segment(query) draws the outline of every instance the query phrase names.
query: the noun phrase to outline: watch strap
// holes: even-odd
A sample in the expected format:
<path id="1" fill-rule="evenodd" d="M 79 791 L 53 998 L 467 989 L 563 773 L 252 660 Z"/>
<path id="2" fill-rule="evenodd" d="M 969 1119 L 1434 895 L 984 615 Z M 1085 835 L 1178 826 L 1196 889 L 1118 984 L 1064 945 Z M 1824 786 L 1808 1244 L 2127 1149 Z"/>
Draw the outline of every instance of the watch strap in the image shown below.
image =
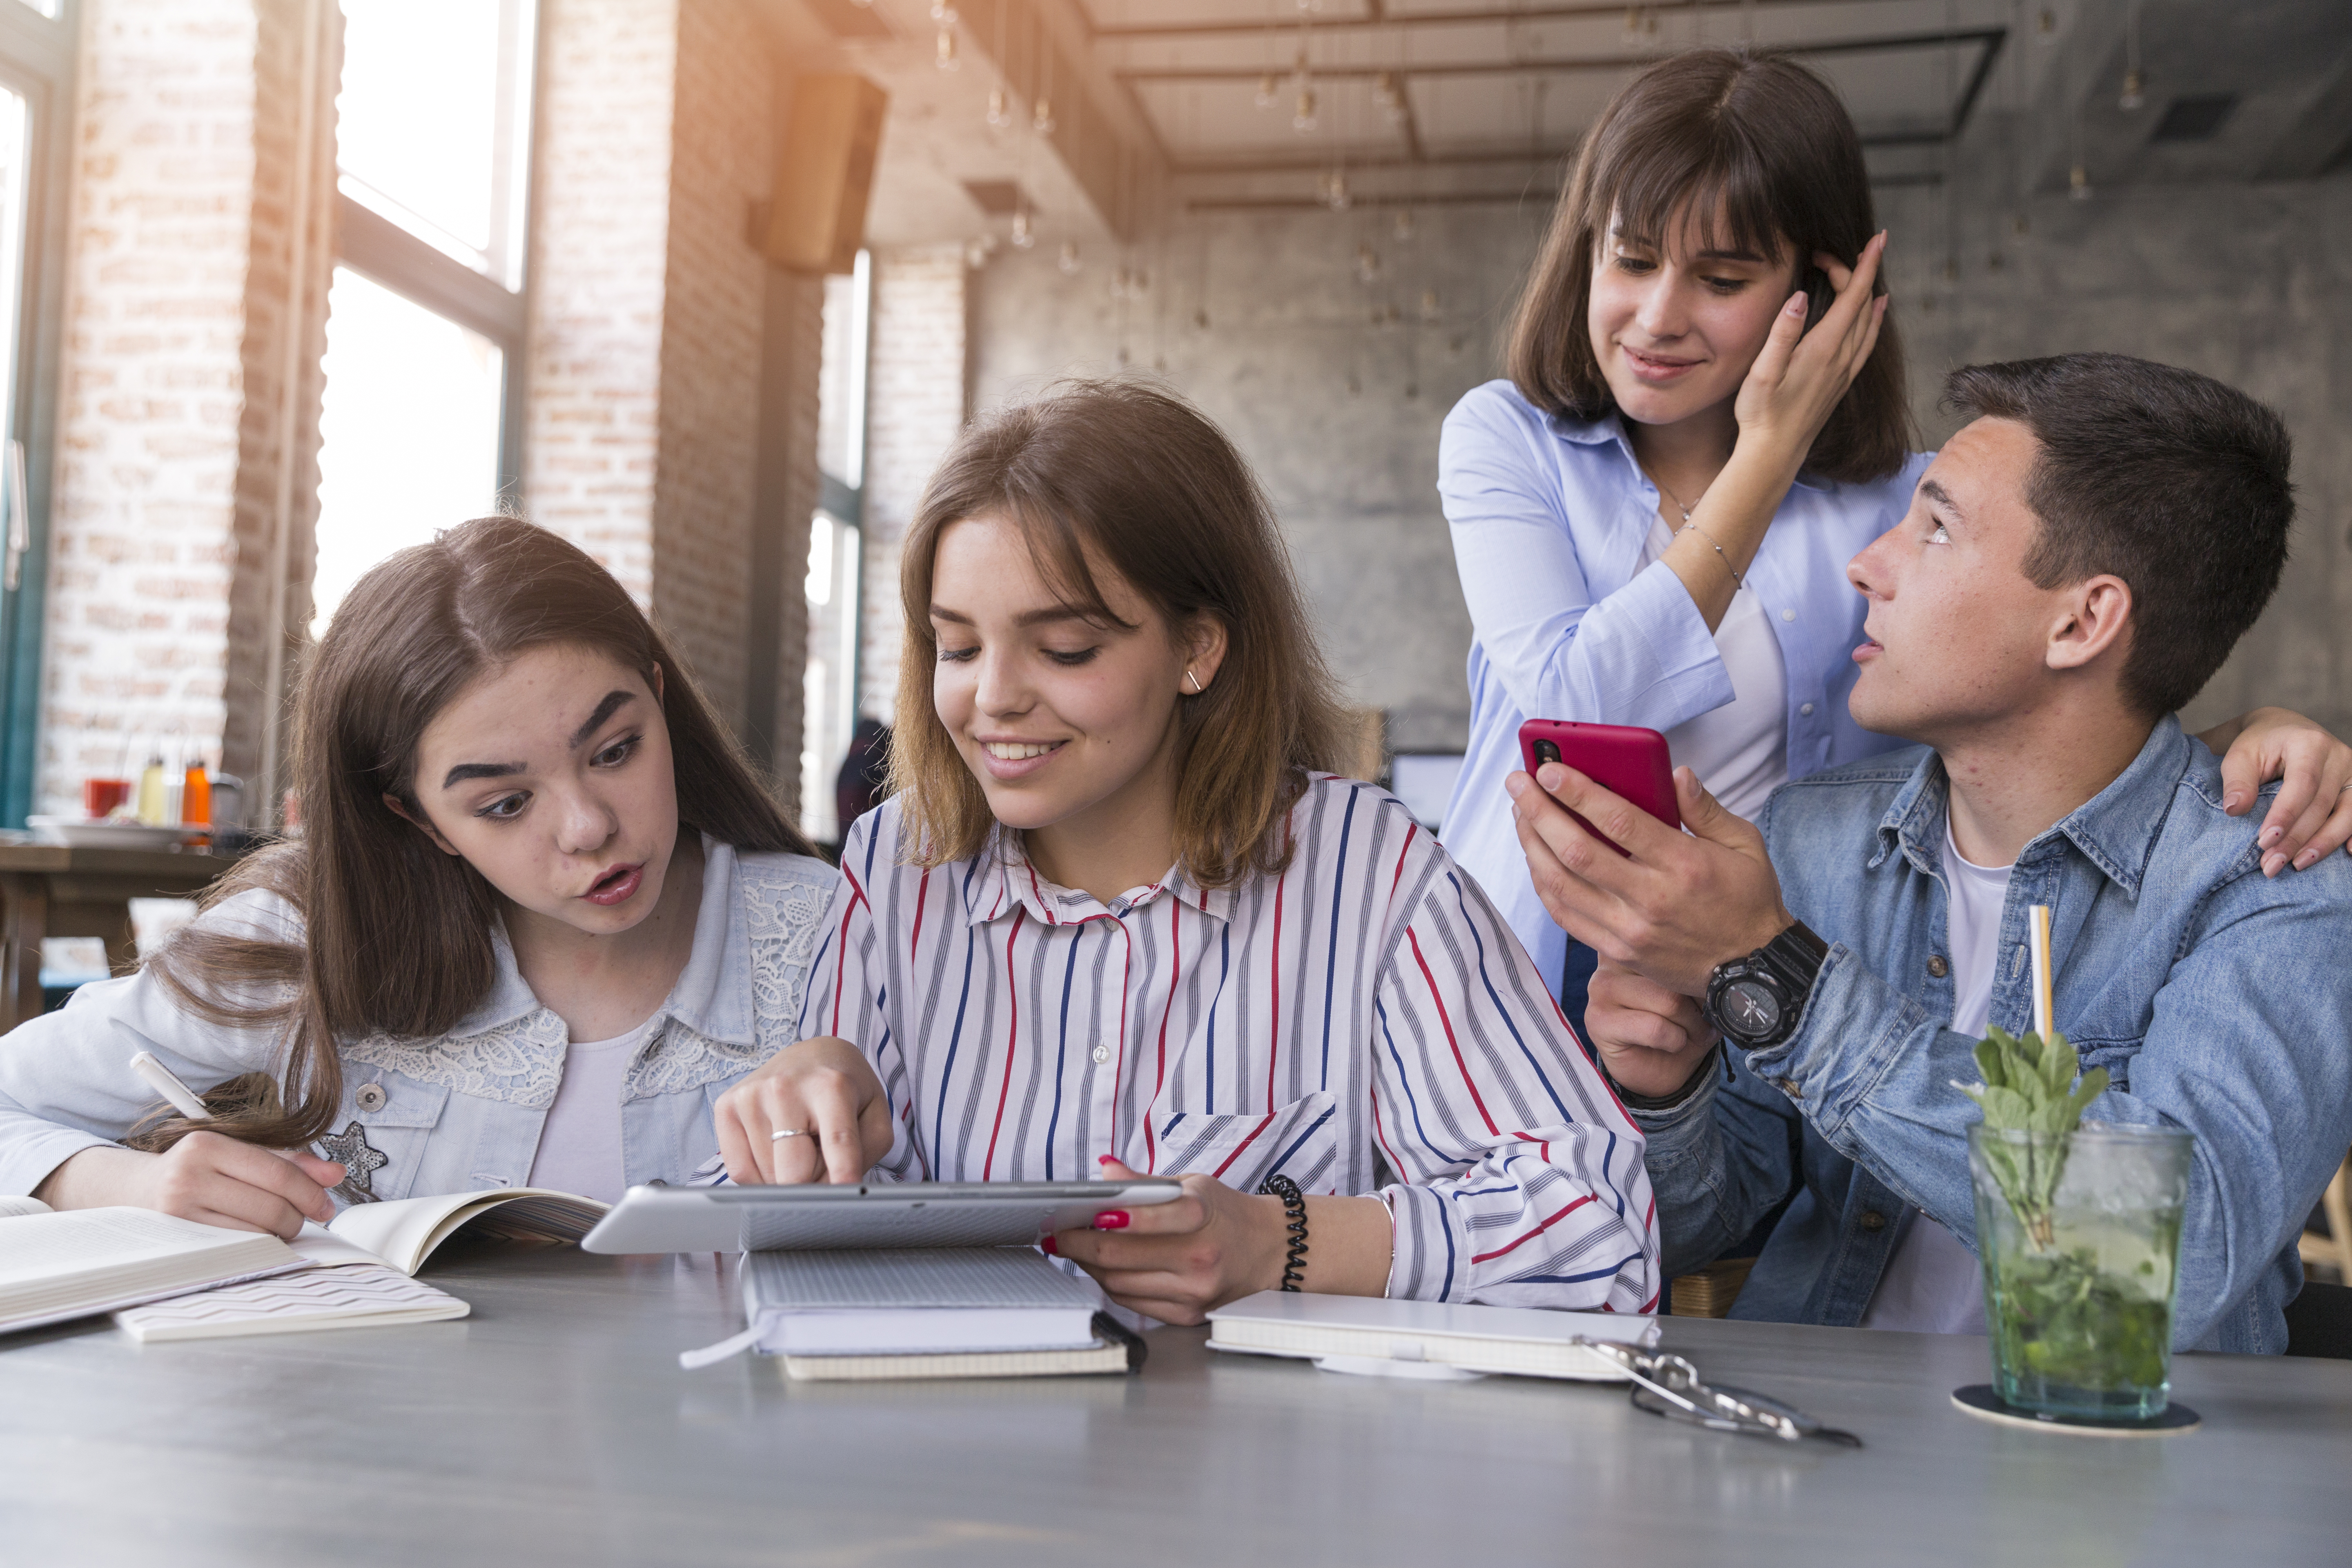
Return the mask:
<path id="1" fill-rule="evenodd" d="M 1792 1000 L 1801 1011 L 1830 952 L 1829 945 L 1801 921 L 1795 921 L 1754 955 L 1759 962 L 1769 964 L 1787 984 Z"/>

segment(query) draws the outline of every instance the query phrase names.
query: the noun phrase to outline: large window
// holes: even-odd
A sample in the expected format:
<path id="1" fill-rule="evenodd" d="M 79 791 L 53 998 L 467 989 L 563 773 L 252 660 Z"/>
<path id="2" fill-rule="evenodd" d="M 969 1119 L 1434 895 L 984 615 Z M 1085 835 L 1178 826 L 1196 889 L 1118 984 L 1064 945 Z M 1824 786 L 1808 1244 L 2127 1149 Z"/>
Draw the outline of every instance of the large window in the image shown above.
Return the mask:
<path id="1" fill-rule="evenodd" d="M 337 114 L 339 251 L 328 321 L 313 629 L 322 629 L 349 585 L 383 557 L 514 499 L 520 470 L 520 384 L 536 0 L 342 0 L 346 30 Z"/>
<path id="2" fill-rule="evenodd" d="M 32 799 L 37 752 L 42 617 L 63 272 L 74 45 L 79 23 L 75 0 L 0 0 L 0 822 L 21 826 Z"/>
<path id="3" fill-rule="evenodd" d="M 825 279 L 819 394 L 818 455 L 822 483 L 822 502 L 812 521 L 804 587 L 808 627 L 803 688 L 801 795 L 803 831 L 820 844 L 838 844 L 850 823 L 842 820 L 835 783 L 856 731 L 862 588 L 861 488 L 866 430 L 870 258 L 860 251 L 853 275 Z"/>

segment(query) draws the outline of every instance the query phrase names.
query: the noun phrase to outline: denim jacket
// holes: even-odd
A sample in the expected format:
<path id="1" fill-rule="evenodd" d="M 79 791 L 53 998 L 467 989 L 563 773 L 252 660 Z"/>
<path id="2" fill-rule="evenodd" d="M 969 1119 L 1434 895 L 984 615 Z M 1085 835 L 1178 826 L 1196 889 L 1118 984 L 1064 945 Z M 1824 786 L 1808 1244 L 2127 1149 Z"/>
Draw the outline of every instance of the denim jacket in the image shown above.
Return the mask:
<path id="1" fill-rule="evenodd" d="M 2273 880 L 2261 876 L 2256 838 L 2264 806 L 2235 819 L 2221 812 L 2219 761 L 2168 717 L 2118 779 L 2020 852 L 2002 913 L 1990 1022 L 2021 1034 L 2032 1026 L 2032 989 L 2025 933 L 2030 905 L 2052 907 L 2055 1024 L 2112 1082 L 2085 1115 L 2112 1124 L 2180 1127 L 2197 1140 L 2184 1224 L 2175 1340 L 2179 1348 L 2277 1353 L 2286 1343 L 2282 1309 L 2302 1287 L 2296 1234 L 2352 1140 L 2352 970 L 2342 956 L 2352 928 L 2352 861 L 2341 854 Z M 1978 1081 L 1971 1038 L 1948 1029 L 1954 1001 L 1942 867 L 1948 781 L 1933 752 L 1914 747 L 1783 786 L 1760 820 L 1790 910 L 1833 945 L 1792 1037 L 1734 1060 L 1675 1108 L 1637 1114 L 1645 1130 L 1668 1275 L 1728 1254 L 1784 1199 L 1789 1201 L 1734 1309 L 1736 1318 L 1858 1325 L 1915 1206 L 1976 1247 L 1965 1131 L 1980 1114 L 1953 1083 Z"/>
<path id="2" fill-rule="evenodd" d="M 724 1090 L 796 1037 L 793 1031 L 835 883 L 833 869 L 808 857 L 738 851 L 706 836 L 704 879 L 691 957 L 632 1058 L 621 1095 L 625 1180 L 680 1183 L 716 1152 L 712 1104 Z M 371 1037 L 341 1043 L 344 1093 L 332 1127 L 346 1137 L 353 1126 L 384 1162 L 368 1176 L 374 1197 L 391 1199 L 521 1184 L 528 1178 L 570 1044 L 567 1026 L 531 994 L 501 929 L 496 935 L 496 980 L 479 1005 L 444 1037 Z M 122 1136 L 158 1103 L 128 1065 L 133 1053 L 147 1048 L 199 1093 L 241 1073 L 277 1070 L 279 1054 L 269 1033 L 211 1025 L 179 1007 L 157 976 L 145 973 L 79 988 L 64 1009 L 27 1022 L 0 1040 L 0 1194 L 26 1194 L 74 1152 Z M 205 921 L 299 942 L 301 918 L 277 895 L 254 890 L 223 902 Z"/>

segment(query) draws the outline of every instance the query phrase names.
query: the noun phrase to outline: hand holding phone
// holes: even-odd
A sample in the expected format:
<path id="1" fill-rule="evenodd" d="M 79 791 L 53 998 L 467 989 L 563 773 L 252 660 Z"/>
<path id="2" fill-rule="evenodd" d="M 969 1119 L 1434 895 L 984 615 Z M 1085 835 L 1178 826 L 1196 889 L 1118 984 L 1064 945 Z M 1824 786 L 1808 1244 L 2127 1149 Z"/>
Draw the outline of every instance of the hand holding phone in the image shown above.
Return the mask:
<path id="1" fill-rule="evenodd" d="M 1534 719 L 1523 721 L 1518 732 L 1523 763 L 1530 776 L 1546 762 L 1564 763 L 1671 827 L 1681 828 L 1668 744 L 1662 732 L 1645 728 Z M 1571 813 L 1578 825 L 1624 857 L 1629 854 L 1580 816 Z"/>

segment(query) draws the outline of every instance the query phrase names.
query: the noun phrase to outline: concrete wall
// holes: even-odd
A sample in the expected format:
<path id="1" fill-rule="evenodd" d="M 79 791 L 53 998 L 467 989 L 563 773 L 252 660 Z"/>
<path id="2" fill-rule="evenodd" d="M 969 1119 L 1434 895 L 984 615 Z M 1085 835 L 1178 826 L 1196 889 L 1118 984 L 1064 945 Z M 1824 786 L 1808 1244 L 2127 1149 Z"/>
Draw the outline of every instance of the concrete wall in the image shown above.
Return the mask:
<path id="1" fill-rule="evenodd" d="M 1121 367 L 1160 371 L 1236 440 L 1274 499 L 1328 654 L 1355 702 L 1389 710 L 1391 746 L 1412 751 L 1459 747 L 1467 736 L 1464 664 L 1471 632 L 1434 488 L 1439 423 L 1462 393 L 1496 374 L 1498 331 L 1548 215 L 1546 203 L 1525 207 L 1450 206 L 1414 212 L 1409 238 L 1400 240 L 1395 212 L 1200 214 L 1169 244 L 1087 258 L 1076 275 L 1063 274 L 1049 249 L 1001 252 L 971 280 L 974 403 L 980 412 L 1040 390 L 1059 375 L 1111 374 Z M 1120 268 L 1147 275 L 1142 292 L 1113 296 Z M 1359 268 L 1364 246 L 1378 261 L 1368 283 Z"/>
<path id="2" fill-rule="evenodd" d="M 1406 751 L 1459 746 L 1467 730 L 1463 664 L 1470 632 L 1433 488 L 1439 421 L 1463 391 L 1497 374 L 1500 330 L 1548 214 L 1542 199 L 1524 205 L 1424 209 L 1402 244 L 1391 214 L 1290 212 L 1194 215 L 1170 243 L 1133 253 L 1151 283 L 1141 298 L 1114 299 L 1115 258 L 1094 258 L 1073 278 L 1045 253 L 1000 253 L 971 282 L 975 408 L 984 410 L 1065 374 L 1109 371 L 1156 366 L 1232 434 L 1262 475 L 1279 509 L 1328 653 L 1356 701 L 1391 710 L 1391 745 Z M 2352 178 L 2275 184 L 2119 189 L 2080 204 L 2054 195 L 2021 203 L 1982 184 L 1881 193 L 1881 217 L 1894 232 L 1891 275 L 1910 351 L 1916 411 L 1930 440 L 1952 427 L 1932 406 L 1942 371 L 1958 363 L 2087 348 L 2132 353 L 2216 374 L 2272 403 L 2294 428 L 2303 511 L 2294 567 L 2266 616 L 2190 711 L 2199 722 L 2269 700 L 2294 706 L 2352 733 L 2352 645 L 2335 634 L 2352 602 Z M 1945 276 L 1947 232 L 1982 237 L 1963 247 L 1956 279 Z M 1381 261 L 1371 284 L 1360 281 L 1355 262 L 1367 243 Z M 1434 321 L 1422 325 L 1423 289 L 1434 289 Z M 2016 237 L 2010 218 L 2022 207 L 2029 232 Z"/>

